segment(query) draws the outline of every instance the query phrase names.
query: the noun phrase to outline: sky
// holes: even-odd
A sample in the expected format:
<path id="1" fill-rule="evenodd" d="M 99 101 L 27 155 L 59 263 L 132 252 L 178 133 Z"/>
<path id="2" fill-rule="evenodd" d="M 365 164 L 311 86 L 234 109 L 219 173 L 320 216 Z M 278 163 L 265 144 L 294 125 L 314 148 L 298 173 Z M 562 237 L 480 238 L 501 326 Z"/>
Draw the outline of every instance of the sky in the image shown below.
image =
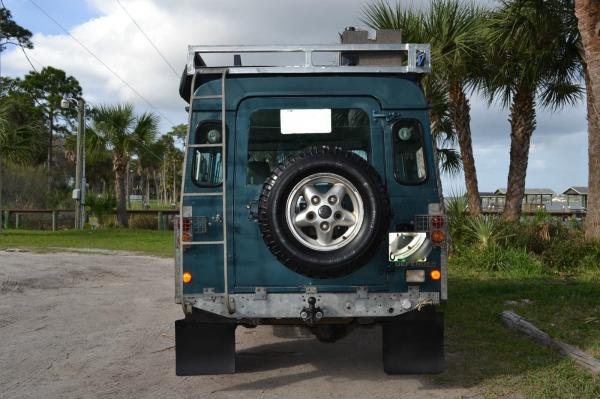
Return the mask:
<path id="1" fill-rule="evenodd" d="M 32 40 L 35 48 L 27 52 L 36 70 L 48 65 L 62 69 L 77 78 L 82 86 L 84 98 L 91 104 L 132 102 L 139 112 L 153 111 L 161 115 L 161 128 L 165 133 L 173 124 L 186 123 L 185 103 L 178 96 L 179 75 L 185 64 L 188 44 L 277 44 L 336 43 L 339 33 L 347 26 L 365 27 L 361 21 L 362 9 L 367 0 L 277 0 L 12 0 L 2 0 L 17 22 L 34 33 Z M 538 109 L 536 130 L 532 139 L 526 185 L 530 188 L 550 188 L 559 193 L 571 186 L 587 186 L 587 135 L 584 102 L 569 106 L 557 111 Z M 470 96 L 473 143 L 480 191 L 490 191 L 506 186 L 509 160 L 510 134 L 508 111 L 497 104 L 490 105 L 476 94 Z M 21 51 L 8 47 L 1 55 L 1 75 L 22 76 L 32 69 Z M 443 176 L 445 193 L 464 193 L 463 176 Z M 123 5 L 178 73 L 173 72 L 123 10 L 119 3 Z M 75 40 L 82 43 L 140 94 L 142 99 L 82 48 Z M 69 36 L 38 8 L 35 3 L 66 29 L 73 37 Z"/>

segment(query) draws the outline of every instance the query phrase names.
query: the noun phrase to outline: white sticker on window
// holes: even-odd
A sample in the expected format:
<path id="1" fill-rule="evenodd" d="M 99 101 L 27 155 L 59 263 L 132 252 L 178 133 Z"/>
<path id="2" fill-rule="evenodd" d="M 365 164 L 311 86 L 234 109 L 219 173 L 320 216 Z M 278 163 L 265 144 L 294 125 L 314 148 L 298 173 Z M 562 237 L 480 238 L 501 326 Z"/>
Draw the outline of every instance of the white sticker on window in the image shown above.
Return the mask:
<path id="1" fill-rule="evenodd" d="M 280 118 L 281 134 L 302 134 L 325 133 L 332 133 L 331 109 L 280 109 Z"/>

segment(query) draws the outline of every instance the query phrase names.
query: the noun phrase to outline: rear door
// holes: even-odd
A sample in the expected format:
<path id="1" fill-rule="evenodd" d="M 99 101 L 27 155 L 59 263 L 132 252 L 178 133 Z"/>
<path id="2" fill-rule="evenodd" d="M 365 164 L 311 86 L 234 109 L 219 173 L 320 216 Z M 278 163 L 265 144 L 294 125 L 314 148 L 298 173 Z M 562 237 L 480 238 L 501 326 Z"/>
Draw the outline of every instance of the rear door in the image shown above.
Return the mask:
<path id="1" fill-rule="evenodd" d="M 387 280 L 385 269 L 387 262 L 387 248 L 382 245 L 382 249 L 371 262 L 347 276 L 333 279 L 312 279 L 293 272 L 277 261 L 264 243 L 257 223 L 252 218 L 252 213 L 260 196 L 265 179 L 269 177 L 273 169 L 286 157 L 308 146 L 315 145 L 335 145 L 354 152 L 369 161 L 385 181 L 385 164 L 382 127 L 372 116 L 381 112 L 379 103 L 371 97 L 270 97 L 266 98 L 250 98 L 241 102 L 237 112 L 235 148 L 234 203 L 234 291 L 239 292 L 253 292 L 256 286 L 269 288 L 269 292 L 288 292 L 301 290 L 305 285 L 318 285 L 321 291 L 338 291 L 351 290 L 358 286 L 368 286 L 370 290 L 382 290 L 386 288 Z M 331 109 L 332 133 L 282 134 L 280 120 L 281 109 Z"/>

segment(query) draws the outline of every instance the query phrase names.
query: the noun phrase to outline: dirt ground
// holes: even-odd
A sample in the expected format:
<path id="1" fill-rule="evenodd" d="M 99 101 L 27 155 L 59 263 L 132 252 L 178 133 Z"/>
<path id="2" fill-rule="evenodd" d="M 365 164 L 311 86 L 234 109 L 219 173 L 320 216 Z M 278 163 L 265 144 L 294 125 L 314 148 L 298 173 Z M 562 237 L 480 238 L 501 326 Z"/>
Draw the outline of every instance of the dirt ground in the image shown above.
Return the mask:
<path id="1" fill-rule="evenodd" d="M 336 344 L 321 343 L 313 338 L 286 339 L 274 337 L 270 327 L 238 328 L 236 333 L 238 373 L 231 375 L 188 377 L 176 377 L 174 373 L 174 320 L 182 317 L 181 309 L 173 300 L 173 266 L 172 260 L 123 254 L 89 253 L 57 253 L 41 254 L 0 251 L 0 398 L 134 398 L 303 398 L 450 398 L 471 397 L 472 393 L 460 387 L 438 387 L 426 376 L 388 376 L 381 370 L 381 334 L 378 328 L 357 330 Z"/>

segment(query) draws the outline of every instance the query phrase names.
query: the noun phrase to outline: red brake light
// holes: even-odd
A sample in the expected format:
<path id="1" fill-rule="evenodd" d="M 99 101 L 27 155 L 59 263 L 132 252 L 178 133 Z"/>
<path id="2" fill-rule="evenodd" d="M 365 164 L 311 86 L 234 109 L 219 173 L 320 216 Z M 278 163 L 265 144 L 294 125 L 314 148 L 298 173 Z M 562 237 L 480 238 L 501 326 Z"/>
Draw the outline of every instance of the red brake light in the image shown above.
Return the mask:
<path id="1" fill-rule="evenodd" d="M 442 216 L 437 215 L 432 217 L 431 218 L 431 224 L 434 228 L 439 229 L 443 227 L 445 223 L 444 217 Z"/>

